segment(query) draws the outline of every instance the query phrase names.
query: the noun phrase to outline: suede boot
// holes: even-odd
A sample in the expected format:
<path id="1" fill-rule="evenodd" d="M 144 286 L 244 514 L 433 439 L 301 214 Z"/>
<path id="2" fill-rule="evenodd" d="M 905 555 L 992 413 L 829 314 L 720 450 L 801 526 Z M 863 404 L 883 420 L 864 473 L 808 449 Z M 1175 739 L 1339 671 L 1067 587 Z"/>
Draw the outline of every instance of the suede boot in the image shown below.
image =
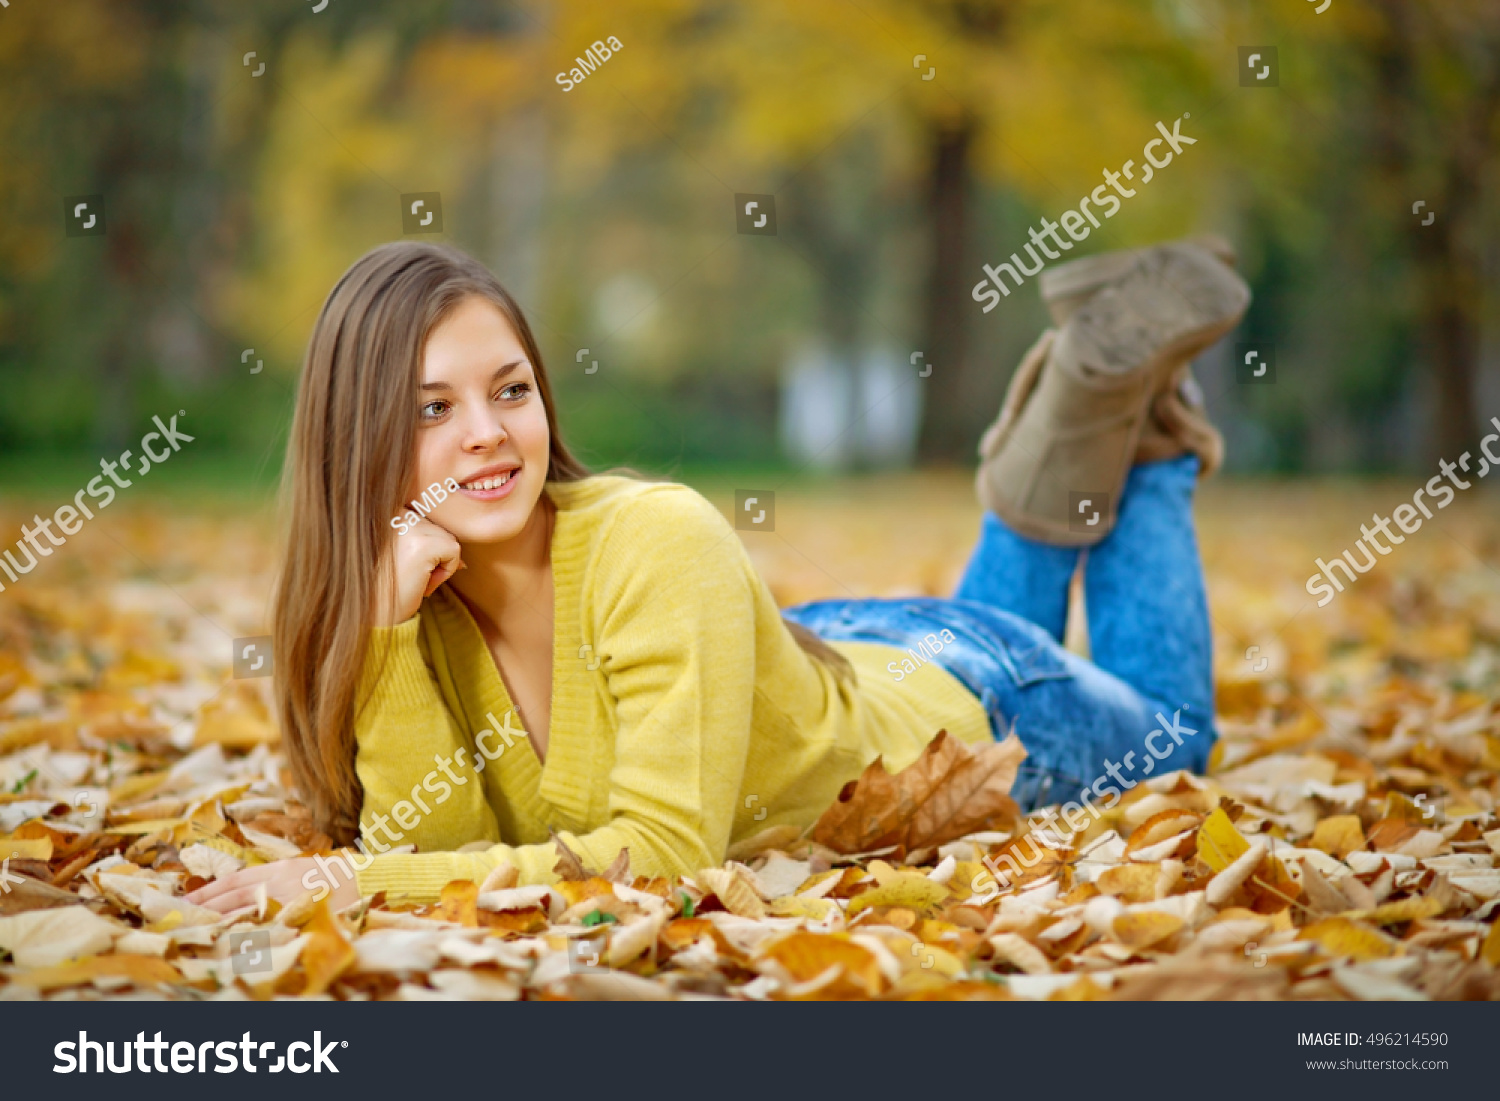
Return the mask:
<path id="1" fill-rule="evenodd" d="M 1186 362 L 1170 375 L 1160 392 L 1154 397 L 1142 428 L 1134 463 L 1155 462 L 1193 451 L 1200 458 L 1199 479 L 1208 477 L 1223 464 L 1224 440 L 1207 415 L 1201 390 L 1191 372 L 1190 363 Z M 1146 249 L 1113 252 L 1072 261 L 1044 271 L 1039 278 L 1040 292 L 1056 325 L 1064 324 L 1068 316 L 1109 282 L 1124 275 Z M 1181 242 L 1203 248 L 1232 268 L 1238 257 L 1231 243 L 1219 235 L 1203 234 Z"/>
<path id="2" fill-rule="evenodd" d="M 1145 425 L 1160 413 L 1181 427 L 1180 405 L 1187 407 L 1174 380 L 1193 357 L 1237 325 L 1249 302 L 1248 286 L 1213 252 L 1196 242 L 1178 242 L 1122 254 L 1110 254 L 1074 264 L 1098 264 L 1091 270 L 1074 268 L 1059 298 L 1070 298 L 1059 330 L 1049 330 L 1028 352 L 1011 383 L 999 417 L 982 438 L 977 486 L 981 502 L 1020 535 L 1058 545 L 1088 546 L 1100 541 L 1114 526 L 1120 491 L 1137 455 Z"/>

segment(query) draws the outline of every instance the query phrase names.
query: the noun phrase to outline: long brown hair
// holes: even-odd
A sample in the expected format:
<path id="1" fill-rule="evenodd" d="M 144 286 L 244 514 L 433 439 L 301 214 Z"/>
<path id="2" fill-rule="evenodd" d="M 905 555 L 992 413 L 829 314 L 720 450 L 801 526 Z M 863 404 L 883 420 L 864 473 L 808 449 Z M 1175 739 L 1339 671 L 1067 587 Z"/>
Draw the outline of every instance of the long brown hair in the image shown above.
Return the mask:
<path id="1" fill-rule="evenodd" d="M 590 474 L 563 442 L 548 376 L 532 333 L 519 306 L 487 268 L 454 247 L 400 241 L 380 246 L 358 259 L 333 287 L 314 326 L 302 370 L 282 486 L 287 537 L 279 571 L 272 620 L 276 705 L 294 777 L 318 827 L 340 845 L 357 836 L 363 793 L 355 771 L 355 700 L 369 648 L 372 608 L 379 563 L 390 542 L 389 518 L 399 512 L 414 473 L 421 355 L 431 331 L 464 299 L 478 295 L 495 305 L 507 319 L 532 365 L 551 436 L 547 482 L 574 482 Z M 851 671 L 846 660 L 810 631 L 788 623 L 799 645 L 846 678 Z"/>

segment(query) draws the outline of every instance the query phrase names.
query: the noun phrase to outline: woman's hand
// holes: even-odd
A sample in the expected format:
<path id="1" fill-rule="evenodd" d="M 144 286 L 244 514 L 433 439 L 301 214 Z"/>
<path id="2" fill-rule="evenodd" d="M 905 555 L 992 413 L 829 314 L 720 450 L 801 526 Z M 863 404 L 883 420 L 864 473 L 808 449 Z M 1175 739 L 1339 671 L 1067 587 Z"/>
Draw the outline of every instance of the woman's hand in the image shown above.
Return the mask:
<path id="1" fill-rule="evenodd" d="M 328 899 L 330 909 L 337 911 L 361 898 L 353 873 L 346 860 L 338 856 L 324 861 L 331 871 L 327 875 L 314 858 L 298 857 L 245 868 L 230 875 L 222 877 L 187 895 L 187 901 L 224 913 L 256 905 L 258 889 L 264 883 L 267 896 L 286 906 L 310 890 L 331 889 Z M 330 876 L 335 882 L 327 882 Z"/>
<path id="2" fill-rule="evenodd" d="M 384 556 L 375 594 L 374 625 L 378 627 L 393 627 L 416 615 L 422 601 L 464 566 L 460 556 L 460 545 L 452 534 L 427 519 L 420 519 L 403 534 L 396 535 L 391 553 Z M 392 567 L 395 575 L 394 599 L 392 595 L 391 575 Z"/>

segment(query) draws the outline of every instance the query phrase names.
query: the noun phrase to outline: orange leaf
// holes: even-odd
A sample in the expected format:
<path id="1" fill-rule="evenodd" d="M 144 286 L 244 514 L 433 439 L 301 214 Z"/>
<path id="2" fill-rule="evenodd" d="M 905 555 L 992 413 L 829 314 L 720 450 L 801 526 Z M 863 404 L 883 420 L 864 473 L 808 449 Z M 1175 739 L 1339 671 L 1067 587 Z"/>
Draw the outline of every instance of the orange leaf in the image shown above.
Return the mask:
<path id="1" fill-rule="evenodd" d="M 140 987 L 152 987 L 160 983 L 182 983 L 183 977 L 174 966 L 159 958 L 128 954 L 112 954 L 95 956 L 58 966 L 21 972 L 15 981 L 43 992 L 69 986 L 83 985 L 100 978 L 125 978 Z"/>
<path id="2" fill-rule="evenodd" d="M 873 997 L 880 992 L 882 981 L 878 960 L 870 951 L 841 934 L 818 934 L 798 932 L 774 942 L 763 951 L 762 957 L 776 960 L 797 983 L 806 983 L 823 975 L 831 968 L 838 968 L 840 982 L 832 984 L 840 988 L 853 987 L 851 992 Z M 837 996 L 824 987 L 824 996 Z"/>
<path id="3" fill-rule="evenodd" d="M 301 928 L 311 938 L 302 950 L 298 968 L 305 980 L 302 990 L 282 990 L 282 983 L 277 984 L 278 992 L 308 995 L 322 994 L 355 962 L 356 952 L 352 944 L 346 939 L 337 921 L 330 912 L 325 898 L 317 904 Z"/>
<path id="4" fill-rule="evenodd" d="M 476 902 L 479 892 L 477 885 L 470 880 L 457 880 L 449 883 L 442 888 L 439 902 L 435 907 L 431 915 L 434 919 L 451 922 L 455 922 L 467 927 L 478 927 L 478 918 Z"/>

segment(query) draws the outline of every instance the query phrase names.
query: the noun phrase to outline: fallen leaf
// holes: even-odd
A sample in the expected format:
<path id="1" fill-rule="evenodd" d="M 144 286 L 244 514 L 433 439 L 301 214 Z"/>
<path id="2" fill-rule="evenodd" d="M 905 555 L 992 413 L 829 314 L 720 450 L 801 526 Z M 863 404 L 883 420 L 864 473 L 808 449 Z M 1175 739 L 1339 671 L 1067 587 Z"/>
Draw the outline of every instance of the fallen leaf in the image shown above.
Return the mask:
<path id="1" fill-rule="evenodd" d="M 311 914 L 301 928 L 309 938 L 303 948 L 296 968 L 277 983 L 278 992 L 298 994 L 302 996 L 323 994 L 347 970 L 355 963 L 357 956 L 356 950 L 346 937 L 324 900 L 317 903 Z M 296 987 L 300 972 L 300 988 L 282 989 L 284 983 Z"/>
<path id="2" fill-rule="evenodd" d="M 1355 815 L 1340 815 L 1318 821 L 1309 845 L 1339 859 L 1346 857 L 1351 852 L 1365 848 L 1365 839 L 1359 817 Z"/>
<path id="3" fill-rule="evenodd" d="M 1156 897 L 1155 889 L 1160 873 L 1160 864 L 1131 863 L 1113 866 L 1105 869 L 1094 881 L 1101 893 L 1118 897 L 1129 903 L 1150 901 Z"/>
<path id="4" fill-rule="evenodd" d="M 35 969 L 24 973 L 17 979 L 20 984 L 44 992 L 59 988 L 89 984 L 100 978 L 124 979 L 139 987 L 150 988 L 162 983 L 181 983 L 184 977 L 174 966 L 161 959 L 142 955 L 122 954 L 94 956 L 71 963 Z"/>
<path id="5" fill-rule="evenodd" d="M 577 881 L 591 878 L 592 874 L 584 865 L 580 857 L 568 847 L 555 830 L 548 830 L 559 857 L 552 869 L 561 881 Z"/>
<path id="6" fill-rule="evenodd" d="M 601 877 L 612 882 L 629 884 L 632 879 L 630 872 L 630 860 L 628 847 L 622 847 L 610 865 L 601 873 Z"/>
<path id="7" fill-rule="evenodd" d="M 1000 742 L 973 746 L 940 731 L 914 763 L 892 776 L 877 757 L 858 778 L 845 785 L 834 803 L 816 822 L 810 835 L 814 841 L 843 854 L 894 848 L 897 858 L 917 848 L 939 845 L 983 829 L 1003 828 L 1019 821 L 1019 811 L 1009 792 L 1026 752 L 1014 734 Z"/>
<path id="8" fill-rule="evenodd" d="M 53 843 L 49 838 L 41 839 L 0 839 L 0 860 L 11 859 L 32 859 L 42 861 L 50 860 L 53 853 Z"/>
<path id="9" fill-rule="evenodd" d="M 1215 809 L 1204 821 L 1198 832 L 1197 849 L 1198 858 L 1216 872 L 1221 872 L 1249 849 L 1249 843 L 1238 831 L 1221 806 Z"/>
<path id="10" fill-rule="evenodd" d="M 924 913 L 939 905 L 949 897 L 949 891 L 945 885 L 937 883 L 922 875 L 913 873 L 898 873 L 890 881 L 858 895 L 849 904 L 847 914 L 851 918 L 860 911 L 871 907 L 890 906 L 904 907 Z"/>
<path id="11" fill-rule="evenodd" d="M 1491 925 L 1489 932 L 1484 941 L 1480 954 L 1482 959 L 1493 967 L 1500 968 L 1500 920 L 1495 920 Z"/>
<path id="12" fill-rule="evenodd" d="M 438 920 L 457 923 L 467 927 L 474 927 L 478 926 L 477 902 L 480 892 L 479 888 L 470 880 L 457 880 L 449 883 L 442 888 L 439 902 L 434 908 L 432 917 Z"/>
<path id="13" fill-rule="evenodd" d="M 1361 961 L 1384 958 L 1395 954 L 1396 945 L 1374 928 L 1346 917 L 1340 916 L 1319 921 L 1303 928 L 1299 934 L 1299 939 L 1317 941 L 1329 955 Z"/>
<path id="14" fill-rule="evenodd" d="M 760 959 L 774 961 L 797 983 L 810 983 L 834 971 L 831 982 L 818 993 L 824 996 L 855 996 L 874 997 L 884 987 L 879 964 L 875 955 L 843 934 L 820 934 L 797 932 L 772 942 L 763 949 Z"/>
<path id="15" fill-rule="evenodd" d="M 485 894 L 492 891 L 509 889 L 515 886 L 519 880 L 519 870 L 507 860 L 501 860 L 499 864 L 489 873 L 480 887 L 479 894 Z"/>
<path id="16" fill-rule="evenodd" d="M 93 913 L 85 906 L 76 906 L 33 911 L 0 918 L 0 948 L 10 952 L 16 965 L 23 968 L 52 966 L 71 959 L 107 951 L 115 939 L 129 932 L 128 928 Z"/>
<path id="17" fill-rule="evenodd" d="M 714 894 L 728 911 L 740 916 L 759 920 L 767 915 L 765 905 L 751 885 L 733 870 L 720 868 L 702 870 L 694 876 L 695 880 Z"/>
<path id="18" fill-rule="evenodd" d="M 1117 916 L 1112 923 L 1112 932 L 1120 943 L 1132 949 L 1141 949 L 1153 946 L 1178 933 L 1184 926 L 1182 919 L 1170 913 L 1149 911 L 1128 911 Z"/>

